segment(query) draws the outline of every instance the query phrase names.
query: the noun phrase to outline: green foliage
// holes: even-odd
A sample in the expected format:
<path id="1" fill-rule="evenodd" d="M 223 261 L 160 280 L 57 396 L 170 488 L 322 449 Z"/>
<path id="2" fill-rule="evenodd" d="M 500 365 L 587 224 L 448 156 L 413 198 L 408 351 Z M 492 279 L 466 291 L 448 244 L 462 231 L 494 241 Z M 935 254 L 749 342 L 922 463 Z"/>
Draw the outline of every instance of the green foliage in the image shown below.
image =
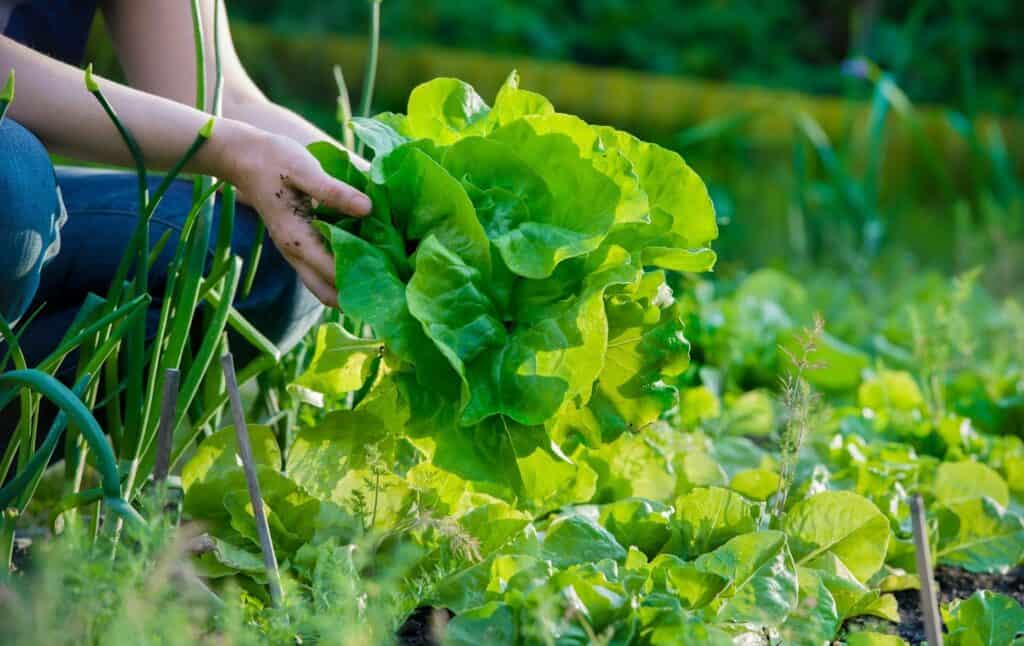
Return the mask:
<path id="1" fill-rule="evenodd" d="M 754 531 L 757 527 L 761 511 L 757 505 L 751 503 L 739 494 L 717 487 L 701 487 L 694 489 L 677 499 L 675 506 L 677 510 L 676 518 L 686 555 L 693 557 L 703 554 L 718 547 L 735 536 Z"/>
<path id="2" fill-rule="evenodd" d="M 674 305 L 688 328 L 695 358 L 677 372 L 660 368 L 664 385 L 679 390 L 679 411 L 664 411 L 632 432 L 608 431 L 595 426 L 597 386 L 587 407 L 564 409 L 550 429 L 495 414 L 476 424 L 460 425 L 467 394 L 452 357 L 473 362 L 471 325 L 428 329 L 409 312 L 421 351 L 431 349 L 434 370 L 446 370 L 460 387 L 441 394 L 418 374 L 420 364 L 401 359 L 386 340 L 365 340 L 385 350 L 376 373 L 365 372 L 364 356 L 347 350 L 362 341 L 338 334 L 341 366 L 355 365 L 346 378 L 373 386 L 356 407 L 321 413 L 319 422 L 297 430 L 287 447 L 284 471 L 264 473 L 268 514 L 286 579 L 298 581 L 319 597 L 312 563 L 345 547 L 374 568 L 344 569 L 349 586 L 375 586 L 375 571 L 399 573 L 392 622 L 424 602 L 456 611 L 448 633 L 456 643 L 509 638 L 525 643 L 544 643 L 559 635 L 578 642 L 673 643 L 688 635 L 710 643 L 764 633 L 826 641 L 840 638 L 852 617 L 900 620 L 892 591 L 917 586 L 906 496 L 915 490 L 926 497 L 935 562 L 978 572 L 1004 572 L 1024 562 L 1017 466 L 1024 444 L 1005 426 L 998 435 L 973 428 L 968 418 L 938 411 L 919 385 L 918 364 L 889 364 L 894 351 L 872 341 L 878 333 L 909 343 L 913 336 L 906 318 L 879 320 L 879 329 L 836 338 L 871 359 L 856 380 L 837 390 L 824 390 L 821 408 L 793 456 L 794 483 L 777 519 L 765 512 L 777 500 L 782 456 L 771 443 L 783 432 L 767 389 L 744 390 L 726 363 L 710 362 L 709 337 L 735 357 L 747 352 L 750 336 L 708 337 L 707 313 L 731 308 L 737 298 L 757 301 L 778 320 L 808 320 L 811 289 L 778 275 L 759 274 L 748 287 L 714 294 L 692 280 L 649 270 L 632 290 L 601 298 L 608 320 L 643 320 L 666 285 L 687 284 Z M 201 558 L 202 570 L 217 581 L 263 582 L 246 502 L 239 494 L 244 481 L 217 481 L 231 435 L 213 435 L 197 452 L 197 470 L 220 484 L 211 498 L 215 550 Z M 984 373 L 987 384 L 1015 378 L 1022 366 L 1016 357 L 1001 356 L 1001 332 L 993 332 L 973 366 L 949 366 L 950 378 Z M 617 369 L 643 371 L 647 363 L 661 367 L 671 342 L 653 339 L 650 348 Z M 757 340 L 756 348 L 778 372 L 788 370 L 783 348 L 770 349 Z M 205 490 L 202 481 L 187 477 L 186 508 Z M 969 326 L 990 326 L 1000 309 L 979 311 Z M 885 636 L 853 633 L 852 643 L 885 643 Z M 358 229 L 341 237 L 379 251 Z M 415 277 L 425 241 L 407 262 Z M 934 294 L 922 288 L 915 303 L 923 309 Z M 256 425 L 253 438 L 261 447 L 270 437 Z M 493 299 L 485 281 L 475 291 Z M 947 397 L 961 397 L 957 389 L 939 389 Z M 448 291 L 422 293 L 443 300 Z M 396 270 L 396 284 L 410 289 Z M 839 319 L 837 330 L 854 329 Z M 447 341 L 443 352 L 432 338 Z"/>
<path id="3" fill-rule="evenodd" d="M 884 562 L 889 540 L 890 530 L 888 522 L 872 503 L 857 495 L 849 492 L 823 492 L 800 502 L 789 511 L 784 522 L 785 531 L 791 536 L 794 556 L 799 564 L 813 566 L 820 557 L 836 556 L 856 578 L 862 581 L 870 580 Z"/>
<path id="4" fill-rule="evenodd" d="M 845 633 L 852 617 L 900 620 L 892 592 L 917 586 L 907 504 L 911 492 L 925 495 L 935 562 L 976 572 L 1004 573 L 1024 563 L 1024 469 L 1021 311 L 1015 302 L 998 303 L 969 275 L 953 282 L 880 263 L 874 277 L 762 269 L 746 276 L 727 269 L 713 282 L 691 275 L 714 264 L 715 215 L 700 179 L 674 153 L 555 111 L 545 98 L 521 89 L 512 76 L 489 107 L 468 85 L 439 78 L 414 92 L 407 112 L 353 120 L 353 129 L 375 156 L 367 174 L 329 143 L 310 147 L 328 172 L 371 194 L 376 210 L 359 222 L 319 209 L 315 214 L 335 254 L 343 313 L 262 379 L 250 415 L 267 423 L 250 425 L 265 508 L 284 578 L 286 607 L 270 608 L 262 559 L 232 428 L 208 431 L 182 472 L 184 512 L 209 532 L 192 564 L 227 606 L 207 608 L 140 575 L 153 570 L 153 551 L 131 532 L 111 562 L 105 537 L 75 562 L 44 566 L 59 607 L 19 590 L 34 610 L 10 628 L 20 639 L 45 637 L 39 617 L 65 617 L 74 641 L 136 644 L 148 631 L 168 641 L 382 643 L 417 605 L 432 604 L 456 610 L 445 637 L 452 643 L 756 643 L 767 635 L 784 643 L 900 644 L 878 633 Z M 986 626 L 1019 631 L 1018 608 L 1001 596 L 981 595 L 947 610 L 950 641 L 970 642 Z M 216 399 L 194 430 L 181 418 L 183 448 L 216 416 Z M 821 309 L 828 321 L 810 350 L 801 335 Z M 817 391 L 822 404 L 793 430 L 793 413 Z M 784 387 L 780 403 L 778 379 L 797 371 L 805 384 Z M 94 596 L 79 583 L 92 577 L 100 584 Z M 814 187 L 822 194 L 844 190 L 837 184 Z M 165 633 L 171 623 L 200 629 Z"/>
<path id="5" fill-rule="evenodd" d="M 939 538 L 936 555 L 938 562 L 961 567 L 970 571 L 983 572 L 1004 572 L 1024 560 L 1024 519 L 1019 515 L 1005 510 L 988 498 L 976 498 L 937 508 Z"/>
<path id="6" fill-rule="evenodd" d="M 676 251 L 691 253 L 684 267 L 692 272 L 710 268 L 715 256 L 704 246 L 718 234 L 711 205 L 700 180 L 677 155 L 609 128 L 593 127 L 574 117 L 556 113 L 542 97 L 520 89 L 514 73 L 502 88 L 492 109 L 465 82 L 438 78 L 411 92 L 407 115 L 387 115 L 376 121 L 357 120 L 357 130 L 376 154 L 370 175 L 355 182 L 374 195 L 375 212 L 353 232 L 329 224 L 323 228 L 336 255 L 341 309 L 372 327 L 389 353 L 388 377 L 402 389 L 414 376 L 419 397 L 436 398 L 432 406 L 454 412 L 460 429 L 434 426 L 420 443 L 438 464 L 455 438 L 494 444 L 495 472 L 512 474 L 494 481 L 531 500 L 543 499 L 523 470 L 535 450 L 516 436 L 545 436 L 544 426 L 559 440 L 574 435 L 592 445 L 650 424 L 677 402 L 677 389 L 664 382 L 686 369 L 688 348 L 662 272 L 644 266 L 680 267 Z M 319 145 L 313 148 L 327 171 L 350 181 L 356 171 L 343 161 L 345 153 Z"/>
<path id="7" fill-rule="evenodd" d="M 13 101 L 15 96 L 15 72 L 12 68 L 3 88 L 0 92 L 0 122 L 1 124 L 9 106 Z"/>
<path id="8" fill-rule="evenodd" d="M 977 591 L 968 599 L 955 602 L 947 608 L 943 608 L 943 617 L 949 633 L 946 639 L 952 646 L 992 646 L 1015 643 L 1017 636 L 1024 632 L 1024 610 L 1016 600 L 1005 595 L 984 591 Z"/>
<path id="9" fill-rule="evenodd" d="M 795 607 L 798 596 L 795 567 L 784 535 L 779 532 L 766 532 L 739 535 L 714 551 L 700 556 L 695 561 L 696 571 L 720 576 L 726 583 L 721 593 L 711 605 L 711 609 L 717 619 L 724 622 L 762 626 L 778 626 Z"/>
<path id="10" fill-rule="evenodd" d="M 847 634 L 846 642 L 847 646 L 903 646 L 907 643 L 898 636 L 874 632 L 863 631 Z"/>
<path id="11" fill-rule="evenodd" d="M 725 4 L 702 0 L 682 6 L 671 0 L 646 0 L 628 3 L 617 0 L 594 0 L 583 3 L 549 0 L 524 5 L 503 0 L 487 0 L 470 5 L 454 0 L 429 0 L 419 3 L 386 2 L 381 6 L 383 37 L 401 43 L 429 43 L 618 67 L 755 84 L 790 87 L 819 92 L 838 93 L 845 89 L 835 70 L 843 60 L 861 53 L 898 72 L 915 100 L 950 103 L 954 98 L 1012 111 L 1021 107 L 1008 88 L 1020 83 L 1024 69 L 1024 51 L 1005 26 L 1021 24 L 1020 6 L 1008 1 L 961 3 L 962 11 L 920 2 L 866 9 L 856 2 L 830 3 L 734 0 Z M 281 31 L 364 34 L 370 19 L 370 3 L 339 4 L 323 0 L 297 7 L 279 0 L 256 0 L 233 9 L 238 15 Z M 965 51 L 974 54 L 975 68 L 960 71 L 967 79 L 949 71 L 963 66 Z M 965 91 L 978 92 L 978 98 L 963 95 Z"/>
<path id="12" fill-rule="evenodd" d="M 325 323 L 319 327 L 316 333 L 313 357 L 304 373 L 292 383 L 295 388 L 317 406 L 323 407 L 327 401 L 336 401 L 346 394 L 358 390 L 371 377 L 375 361 L 384 353 L 384 344 L 379 341 L 355 337 L 339 323 Z"/>

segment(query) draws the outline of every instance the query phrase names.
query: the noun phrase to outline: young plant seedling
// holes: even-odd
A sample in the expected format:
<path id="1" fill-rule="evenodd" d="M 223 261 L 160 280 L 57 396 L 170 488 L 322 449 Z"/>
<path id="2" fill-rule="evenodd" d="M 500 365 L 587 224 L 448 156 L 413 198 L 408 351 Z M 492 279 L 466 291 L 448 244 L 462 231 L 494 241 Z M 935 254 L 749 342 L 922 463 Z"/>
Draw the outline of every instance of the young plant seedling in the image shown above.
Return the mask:
<path id="1" fill-rule="evenodd" d="M 813 328 L 805 329 L 800 341 L 799 356 L 780 345 L 780 350 L 787 356 L 795 369 L 781 379 L 783 394 L 783 405 L 788 413 L 788 418 L 782 432 L 780 451 L 781 455 L 780 476 L 773 514 L 775 518 L 781 518 L 794 477 L 801 447 L 806 436 L 810 431 L 814 416 L 820 404 L 820 396 L 812 387 L 806 378 L 806 373 L 825 367 L 819 362 L 812 361 L 811 357 L 817 349 L 824 330 L 824 320 L 817 314 L 814 319 Z"/>

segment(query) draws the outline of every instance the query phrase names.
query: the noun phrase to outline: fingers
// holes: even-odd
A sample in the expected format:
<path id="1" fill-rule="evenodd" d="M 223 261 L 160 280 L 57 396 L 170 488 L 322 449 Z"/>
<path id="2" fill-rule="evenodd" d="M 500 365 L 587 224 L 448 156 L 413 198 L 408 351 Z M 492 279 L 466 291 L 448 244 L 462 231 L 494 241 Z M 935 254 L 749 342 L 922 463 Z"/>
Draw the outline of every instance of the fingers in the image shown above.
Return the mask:
<path id="1" fill-rule="evenodd" d="M 336 289 L 325 281 L 313 270 L 309 267 L 300 264 L 295 266 L 296 271 L 303 283 L 314 295 L 320 302 L 329 307 L 335 308 L 339 307 Z"/>
<path id="2" fill-rule="evenodd" d="M 371 165 L 369 161 L 353 152 L 349 151 L 349 159 L 352 164 L 362 172 L 367 173 L 370 171 Z"/>
<path id="3" fill-rule="evenodd" d="M 335 265 L 333 257 L 326 249 L 320 238 L 307 221 L 297 218 L 293 218 L 298 221 L 287 227 L 286 238 L 291 241 L 290 249 L 284 252 L 293 260 L 309 267 L 325 282 L 333 286 L 335 277 Z"/>
<path id="4" fill-rule="evenodd" d="M 352 216 L 361 217 L 368 215 L 372 208 L 371 201 L 365 194 L 324 172 L 314 160 L 310 159 L 310 165 L 303 164 L 303 169 L 295 171 L 289 179 L 291 184 L 296 188 L 316 200 L 321 204 Z"/>
<path id="5" fill-rule="evenodd" d="M 268 232 L 286 259 L 296 270 L 305 285 L 326 305 L 337 307 L 337 296 L 335 288 L 335 266 L 333 257 L 326 249 L 317 233 L 306 220 L 291 213 L 282 213 L 268 223 Z"/>

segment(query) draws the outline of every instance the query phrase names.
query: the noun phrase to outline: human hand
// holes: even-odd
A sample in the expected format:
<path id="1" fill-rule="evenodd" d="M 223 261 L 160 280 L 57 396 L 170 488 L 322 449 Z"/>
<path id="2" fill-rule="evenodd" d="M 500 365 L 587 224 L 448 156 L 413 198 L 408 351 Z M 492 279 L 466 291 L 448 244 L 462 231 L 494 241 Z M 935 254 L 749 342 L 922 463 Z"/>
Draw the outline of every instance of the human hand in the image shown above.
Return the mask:
<path id="1" fill-rule="evenodd" d="M 224 146 L 226 173 L 222 176 L 236 186 L 240 199 L 254 207 L 263 219 L 270 237 L 307 287 L 325 305 L 338 307 L 334 260 L 310 222 L 309 214 L 314 202 L 356 217 L 368 216 L 372 207 L 369 198 L 365 194 L 325 173 L 316 159 L 302 146 L 293 140 L 244 126 L 233 139 L 235 143 Z"/>

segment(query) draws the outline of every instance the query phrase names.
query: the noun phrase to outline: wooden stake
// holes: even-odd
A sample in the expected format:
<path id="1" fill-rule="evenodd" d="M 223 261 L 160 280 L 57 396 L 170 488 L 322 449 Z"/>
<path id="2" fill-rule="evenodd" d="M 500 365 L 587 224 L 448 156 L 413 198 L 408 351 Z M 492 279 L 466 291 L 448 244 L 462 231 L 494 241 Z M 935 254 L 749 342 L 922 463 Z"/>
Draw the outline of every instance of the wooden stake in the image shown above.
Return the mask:
<path id="1" fill-rule="evenodd" d="M 180 377 L 180 371 L 172 368 L 166 370 L 163 392 L 163 398 L 158 432 L 154 471 L 154 481 L 159 485 L 166 480 L 169 470 L 173 436 L 173 431 L 176 412 L 176 401 L 178 396 Z"/>
<path id="2" fill-rule="evenodd" d="M 257 531 L 265 564 L 272 603 L 276 607 L 281 607 L 282 595 L 278 565 L 264 509 L 251 446 L 236 378 L 232 354 L 227 352 L 221 359 L 224 377 L 229 396 L 231 412 L 235 429 L 239 453 L 245 473 Z"/>
<path id="3" fill-rule="evenodd" d="M 943 642 L 940 617 L 937 603 L 938 593 L 938 587 L 935 582 L 931 559 L 923 501 L 920 494 L 914 494 L 910 501 L 910 505 L 917 566 L 920 583 L 920 603 L 928 646 L 942 646 Z"/>

